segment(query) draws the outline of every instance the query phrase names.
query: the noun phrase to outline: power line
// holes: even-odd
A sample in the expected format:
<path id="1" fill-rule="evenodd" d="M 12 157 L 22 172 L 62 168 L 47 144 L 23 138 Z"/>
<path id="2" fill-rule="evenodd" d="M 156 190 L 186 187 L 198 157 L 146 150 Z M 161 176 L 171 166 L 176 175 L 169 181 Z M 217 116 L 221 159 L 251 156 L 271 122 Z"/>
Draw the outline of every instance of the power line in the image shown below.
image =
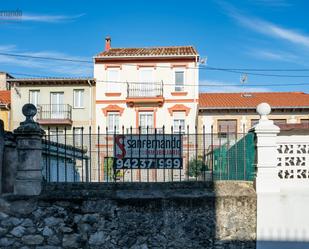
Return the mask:
<path id="1" fill-rule="evenodd" d="M 39 78 L 51 78 L 49 79 L 55 78 L 59 78 L 55 76 L 44 76 L 40 75 L 28 74 L 23 73 L 9 72 L 10 75 L 17 75 L 30 77 Z"/>
<path id="2" fill-rule="evenodd" d="M 0 55 L 6 56 L 17 57 L 25 58 L 36 59 L 48 60 L 63 61 L 70 62 L 87 63 L 93 63 L 92 61 L 82 60 L 73 59 L 61 58 L 51 57 L 35 56 L 23 54 L 19 54 L 5 53 L 0 53 Z"/>
<path id="3" fill-rule="evenodd" d="M 280 86 L 278 87 L 285 86 L 298 86 L 309 85 L 309 82 L 305 82 L 303 83 L 297 83 L 277 84 L 272 84 L 274 83 L 266 84 L 267 83 L 259 84 L 255 84 L 245 85 L 249 87 L 269 86 Z M 245 86 L 242 84 L 184 84 L 181 86 L 202 87 L 220 87 L 235 86 L 239 87 L 241 86 Z M 161 82 L 136 82 L 118 81 L 114 81 L 100 80 L 96 80 L 96 82 L 108 83 L 123 84 L 128 84 L 145 85 L 149 85 L 149 83 L 153 83 L 158 85 L 162 84 Z M 171 83 L 163 83 L 163 85 L 164 86 L 175 86 L 175 84 Z"/>
<path id="4" fill-rule="evenodd" d="M 250 71 L 285 71 L 294 72 L 309 71 L 309 69 L 279 69 L 267 69 L 259 68 L 261 69 L 255 68 L 224 68 L 210 67 L 208 66 L 209 69 L 214 70 L 233 70 Z"/>
<path id="5" fill-rule="evenodd" d="M 252 71 L 282 71 L 280 72 L 287 71 L 292 72 L 309 71 L 309 69 L 258 69 L 242 68 L 244 69 L 238 68 L 240 69 L 234 68 L 225 68 L 206 66 L 200 66 L 198 67 L 188 67 L 186 68 L 193 69 L 209 70 L 216 71 L 222 71 L 231 73 L 244 74 L 259 76 L 276 77 L 302 78 L 304 78 L 309 77 L 309 75 L 301 75 L 279 74 L 274 74 L 256 73 L 252 73 Z M 71 62 L 92 64 L 93 62 L 94 61 L 71 59 L 65 58 L 47 57 L 39 56 L 35 56 L 23 54 L 1 53 L 0 54 L 0 55 L 7 56 L 24 58 L 37 59 L 47 60 L 62 61 Z M 157 66 L 155 67 L 162 68 L 170 68 L 170 66 Z M 122 65 L 131 66 L 135 66 L 137 65 L 131 64 L 127 64 L 123 63 Z"/>
<path id="6" fill-rule="evenodd" d="M 292 83 L 280 84 L 282 83 L 276 84 L 272 83 L 268 83 L 256 84 L 258 83 L 244 85 L 248 87 L 277 86 L 275 87 L 296 86 L 304 86 L 309 85 L 309 82 L 304 82 L 302 83 Z M 239 87 L 244 86 L 243 84 L 183 84 L 183 86 L 196 87 L 230 87 Z M 129 81 L 131 82 L 125 81 L 116 81 L 100 80 L 96 80 L 96 82 L 108 83 L 121 84 L 126 84 L 145 85 L 149 85 L 149 83 L 160 85 L 162 82 L 135 82 Z M 21 73 L 11 72 L 8 74 L 15 75 L 19 75 L 37 78 L 54 79 L 56 79 L 60 77 L 57 77 L 45 76 L 39 75 L 27 74 Z M 175 86 L 175 84 L 173 83 L 165 83 L 163 82 L 163 86 Z M 75 78 L 67 77 L 67 79 L 73 79 Z"/>
<path id="7" fill-rule="evenodd" d="M 231 72 L 231 73 L 244 74 L 260 76 L 280 77 L 301 77 L 299 78 L 309 77 L 309 75 L 295 75 L 277 74 L 272 74 L 258 73 L 254 73 L 246 71 L 240 71 L 228 69 L 222 68 L 215 68 L 210 67 L 206 68 L 201 68 L 199 69 L 204 69 L 220 71 Z"/>

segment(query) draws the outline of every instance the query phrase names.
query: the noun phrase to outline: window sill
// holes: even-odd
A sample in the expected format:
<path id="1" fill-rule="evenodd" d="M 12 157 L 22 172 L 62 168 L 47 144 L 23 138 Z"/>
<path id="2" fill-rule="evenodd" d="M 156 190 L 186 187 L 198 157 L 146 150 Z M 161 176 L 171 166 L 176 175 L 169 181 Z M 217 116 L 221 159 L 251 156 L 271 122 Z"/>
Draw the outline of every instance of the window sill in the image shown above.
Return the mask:
<path id="1" fill-rule="evenodd" d="M 171 95 L 174 96 L 187 96 L 188 92 L 180 91 L 174 91 L 176 92 L 171 92 Z"/>
<path id="2" fill-rule="evenodd" d="M 109 92 L 105 93 L 105 96 L 110 97 L 116 97 L 121 96 L 121 93 L 117 92 Z"/>
<path id="3" fill-rule="evenodd" d="M 74 109 L 85 109 L 85 107 L 71 107 Z"/>

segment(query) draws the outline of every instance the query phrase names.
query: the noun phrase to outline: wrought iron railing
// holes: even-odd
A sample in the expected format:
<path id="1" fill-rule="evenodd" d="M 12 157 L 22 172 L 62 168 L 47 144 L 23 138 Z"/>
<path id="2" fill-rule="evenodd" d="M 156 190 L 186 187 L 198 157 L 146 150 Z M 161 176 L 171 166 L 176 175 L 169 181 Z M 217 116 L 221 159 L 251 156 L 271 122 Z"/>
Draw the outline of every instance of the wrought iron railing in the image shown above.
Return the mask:
<path id="1" fill-rule="evenodd" d="M 90 127 L 77 132 L 65 129 L 61 134 L 57 128 L 55 135 L 49 128 L 44 139 L 44 165 L 43 175 L 47 181 L 105 182 L 164 182 L 230 180 L 253 180 L 254 172 L 254 147 L 252 135 L 229 133 L 225 139 L 218 134 L 214 133 L 197 132 L 197 128 L 191 130 L 187 126 L 184 133 L 175 133 L 173 127 L 152 130 L 148 128 L 148 133 L 139 133 L 139 129 L 121 127 L 119 134 L 110 134 L 107 127 L 103 128 L 98 127 L 94 130 Z"/>
<path id="2" fill-rule="evenodd" d="M 51 120 L 55 119 L 59 120 L 71 120 L 72 118 L 72 106 L 68 104 L 41 104 L 43 105 L 38 105 L 37 108 L 38 113 L 36 117 L 37 120 Z"/>
<path id="3" fill-rule="evenodd" d="M 127 82 L 127 97 L 130 98 L 135 98 L 152 97 L 156 97 L 163 96 L 163 82 L 137 82 L 139 83 L 133 82 Z"/>

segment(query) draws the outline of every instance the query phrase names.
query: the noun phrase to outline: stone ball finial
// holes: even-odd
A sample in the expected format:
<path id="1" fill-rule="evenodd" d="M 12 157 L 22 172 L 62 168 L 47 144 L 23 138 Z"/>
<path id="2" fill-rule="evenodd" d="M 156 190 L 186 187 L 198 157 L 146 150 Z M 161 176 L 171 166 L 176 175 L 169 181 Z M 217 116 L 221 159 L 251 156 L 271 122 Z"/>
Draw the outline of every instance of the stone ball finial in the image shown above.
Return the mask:
<path id="1" fill-rule="evenodd" d="M 22 111 L 23 114 L 26 118 L 26 123 L 27 121 L 30 122 L 34 122 L 33 118 L 37 113 L 37 107 L 36 109 L 35 105 L 28 103 L 23 106 Z"/>
<path id="2" fill-rule="evenodd" d="M 36 135 L 43 136 L 44 132 L 40 127 L 40 125 L 36 122 L 35 122 L 33 118 L 37 113 L 37 109 L 33 104 L 27 103 L 29 104 L 25 104 L 22 108 L 22 112 L 23 114 L 26 118 L 26 120 L 20 123 L 20 126 L 16 129 L 14 131 L 15 134 L 30 135 Z"/>
<path id="3" fill-rule="evenodd" d="M 267 114 L 268 116 L 271 112 L 271 106 L 267 103 L 260 103 L 257 107 L 257 109 L 256 109 L 262 120 L 263 119 L 267 119 Z"/>

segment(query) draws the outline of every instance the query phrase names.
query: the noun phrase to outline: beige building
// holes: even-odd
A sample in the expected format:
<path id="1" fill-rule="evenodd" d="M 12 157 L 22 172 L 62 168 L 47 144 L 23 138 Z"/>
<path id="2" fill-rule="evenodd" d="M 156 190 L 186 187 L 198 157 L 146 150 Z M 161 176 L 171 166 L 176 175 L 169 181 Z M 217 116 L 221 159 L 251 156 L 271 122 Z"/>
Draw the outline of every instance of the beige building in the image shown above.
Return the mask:
<path id="1" fill-rule="evenodd" d="M 9 74 L 5 72 L 0 72 L 0 90 L 10 90 L 10 83 L 9 85 L 8 80 L 13 79 L 13 77 Z"/>
<path id="2" fill-rule="evenodd" d="M 263 93 L 256 92 L 252 93 L 199 93 L 199 108 L 198 121 L 199 131 L 202 132 L 204 125 L 205 133 L 210 133 L 212 132 L 222 134 L 222 136 L 227 133 L 245 133 L 258 121 L 259 117 L 256 111 L 256 106 L 263 102 L 270 104 L 272 111 L 268 118 L 273 120 L 275 124 L 279 125 L 290 124 L 309 124 L 309 94 L 301 92 L 267 92 Z"/>
<path id="3" fill-rule="evenodd" d="M 10 113 L 11 107 L 11 95 L 10 91 L 6 90 L 0 90 L 0 119 L 3 121 L 5 130 L 11 130 L 10 123 L 11 117 Z"/>
<path id="4" fill-rule="evenodd" d="M 36 117 L 36 121 L 41 124 L 42 128 L 46 130 L 50 127 L 51 134 L 55 132 L 57 126 L 60 134 L 63 134 L 65 126 L 67 129 L 68 133 L 72 132 L 72 127 L 76 127 L 76 131 L 78 134 L 83 126 L 85 130 L 90 126 L 95 126 L 95 113 L 94 109 L 95 105 L 95 80 L 91 78 L 79 78 L 75 79 L 71 78 L 36 78 L 32 79 L 27 78 L 23 79 L 8 79 L 8 81 L 11 86 L 12 115 L 12 125 L 13 129 L 19 126 L 19 123 L 25 119 L 22 113 L 22 108 L 25 103 L 32 103 L 37 107 L 38 111 Z"/>

